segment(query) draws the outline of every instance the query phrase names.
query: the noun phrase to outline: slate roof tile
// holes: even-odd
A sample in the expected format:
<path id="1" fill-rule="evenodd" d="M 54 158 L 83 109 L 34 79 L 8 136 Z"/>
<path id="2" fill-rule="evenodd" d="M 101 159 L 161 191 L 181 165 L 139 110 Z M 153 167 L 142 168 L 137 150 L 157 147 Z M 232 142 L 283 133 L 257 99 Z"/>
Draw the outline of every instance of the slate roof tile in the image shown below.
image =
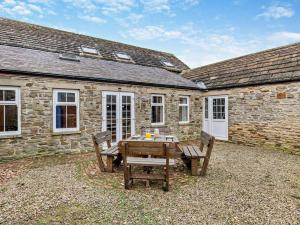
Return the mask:
<path id="1" fill-rule="evenodd" d="M 296 43 L 272 49 L 236 58 L 189 70 L 183 73 L 183 77 L 193 80 L 198 80 L 204 82 L 208 89 L 236 87 L 248 85 L 253 85 L 277 82 L 280 82 L 300 80 L 300 43 Z"/>
<path id="2" fill-rule="evenodd" d="M 128 53 L 136 64 L 165 68 L 160 61 L 165 60 L 169 61 L 174 64 L 177 72 L 188 69 L 187 65 L 186 65 L 172 54 L 153 50 L 134 46 L 84 35 L 64 31 L 36 25 L 13 20 L 2 18 L 0 16 L 0 44 L 48 51 L 63 53 L 71 53 L 79 55 L 81 52 L 81 46 L 92 47 L 97 49 L 101 54 L 105 60 L 117 61 L 114 54 L 115 51 L 122 51 Z"/>

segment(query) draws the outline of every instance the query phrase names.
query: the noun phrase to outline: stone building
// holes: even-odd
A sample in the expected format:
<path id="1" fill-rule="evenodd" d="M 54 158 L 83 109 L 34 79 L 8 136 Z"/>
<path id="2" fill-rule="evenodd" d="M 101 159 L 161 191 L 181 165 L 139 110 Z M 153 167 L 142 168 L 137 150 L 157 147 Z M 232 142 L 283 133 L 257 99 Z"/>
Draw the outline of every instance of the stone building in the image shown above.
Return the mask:
<path id="1" fill-rule="evenodd" d="M 102 130 L 111 130 L 114 143 L 136 133 L 140 133 L 142 127 L 167 127 L 182 140 L 199 138 L 201 129 L 213 134 L 217 139 L 250 145 L 261 145 L 285 149 L 299 154 L 300 142 L 300 43 L 269 50 L 190 70 L 183 62 L 171 54 L 133 46 L 21 22 L 0 18 L 0 159 L 36 155 L 88 151 L 93 149 L 91 135 Z"/>
<path id="2" fill-rule="evenodd" d="M 259 145 L 268 147 L 284 149 L 300 154 L 300 43 L 289 45 L 256 53 L 194 69 L 183 74 L 183 77 L 203 82 L 207 88 L 207 92 L 202 93 L 203 99 L 203 129 L 221 139 L 249 145 Z"/>
<path id="3" fill-rule="evenodd" d="M 201 128 L 201 93 L 195 83 L 182 77 L 179 73 L 189 68 L 172 54 L 156 51 L 53 29 L 5 19 L 0 19 L 0 153 L 0 158 L 19 157 L 27 155 L 53 154 L 63 152 L 89 151 L 93 149 L 91 134 L 104 130 L 111 130 L 114 143 L 140 131 L 141 127 L 168 127 L 182 139 L 195 138 L 199 135 Z"/>

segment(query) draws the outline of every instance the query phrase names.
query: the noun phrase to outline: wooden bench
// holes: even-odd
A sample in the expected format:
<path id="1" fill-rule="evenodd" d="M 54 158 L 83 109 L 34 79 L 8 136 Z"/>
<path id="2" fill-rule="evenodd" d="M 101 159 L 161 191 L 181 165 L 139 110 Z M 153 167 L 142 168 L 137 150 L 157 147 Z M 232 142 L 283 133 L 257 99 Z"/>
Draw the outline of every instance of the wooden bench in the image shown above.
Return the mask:
<path id="1" fill-rule="evenodd" d="M 169 166 L 175 165 L 175 160 L 169 158 L 169 151 L 167 143 L 158 142 L 158 143 L 143 141 L 135 142 L 137 141 L 127 141 L 122 143 L 123 150 L 120 150 L 125 153 L 123 158 L 124 164 L 124 177 L 125 189 L 129 189 L 132 185 L 134 179 L 151 180 L 159 180 L 163 181 L 163 190 L 168 192 L 169 188 Z M 150 169 L 145 173 L 133 173 L 132 168 L 133 166 L 144 167 L 159 167 L 163 168 L 163 174 L 152 174 Z M 151 158 L 144 158 L 149 157 Z"/>
<path id="2" fill-rule="evenodd" d="M 212 136 L 202 131 L 201 134 L 201 143 L 200 148 L 197 146 L 179 146 L 182 151 L 184 155 L 184 159 L 183 157 L 184 162 L 189 166 L 187 167 L 191 167 L 191 174 L 194 175 L 198 175 L 205 176 L 209 162 L 215 138 Z M 202 167 L 200 171 L 199 173 L 199 171 L 200 159 L 204 159 Z M 206 152 L 204 154 L 204 147 L 207 146 Z"/>
<path id="3" fill-rule="evenodd" d="M 119 151 L 118 146 L 111 146 L 111 135 L 109 131 L 104 131 L 106 132 L 101 132 L 94 135 L 92 135 L 92 137 L 95 149 L 97 159 L 99 167 L 102 172 L 113 172 L 113 169 L 114 165 L 120 165 L 122 158 L 120 153 L 119 155 Z M 108 149 L 100 151 L 100 145 L 104 143 L 108 144 L 107 145 Z M 102 156 L 106 156 L 107 159 L 106 163 L 106 167 L 103 161 Z"/>

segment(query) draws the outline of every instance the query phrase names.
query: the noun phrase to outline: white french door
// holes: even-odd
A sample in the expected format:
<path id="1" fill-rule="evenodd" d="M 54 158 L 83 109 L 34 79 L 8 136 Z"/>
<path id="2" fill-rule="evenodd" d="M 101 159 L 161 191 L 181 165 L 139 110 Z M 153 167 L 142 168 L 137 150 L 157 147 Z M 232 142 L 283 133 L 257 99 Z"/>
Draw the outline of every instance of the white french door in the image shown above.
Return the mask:
<path id="1" fill-rule="evenodd" d="M 203 101 L 203 130 L 208 133 L 216 137 L 216 139 L 223 140 L 228 140 L 228 96 L 208 96 L 210 97 L 205 97 Z"/>
<path id="2" fill-rule="evenodd" d="M 134 94 L 125 92 L 108 92 L 104 91 L 106 92 L 102 92 L 102 131 L 110 131 L 112 136 L 112 142 L 115 143 L 123 139 L 129 138 L 131 136 L 135 134 L 135 117 L 134 98 Z"/>

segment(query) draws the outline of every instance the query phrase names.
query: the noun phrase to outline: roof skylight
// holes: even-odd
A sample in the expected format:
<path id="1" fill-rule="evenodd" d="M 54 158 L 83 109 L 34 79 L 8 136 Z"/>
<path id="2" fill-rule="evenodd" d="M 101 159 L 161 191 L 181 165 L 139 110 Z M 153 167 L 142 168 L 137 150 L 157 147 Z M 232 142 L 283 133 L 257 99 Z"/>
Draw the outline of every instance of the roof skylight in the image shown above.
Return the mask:
<path id="1" fill-rule="evenodd" d="M 162 64 L 165 66 L 170 67 L 174 67 L 174 64 L 170 63 L 172 62 L 166 61 L 162 61 Z"/>
<path id="2" fill-rule="evenodd" d="M 116 52 L 115 55 L 118 59 L 125 60 L 131 60 L 131 58 L 127 53 L 121 52 Z"/>
<path id="3" fill-rule="evenodd" d="M 75 61 L 79 62 L 80 60 L 78 56 L 73 54 L 63 53 L 61 54 L 59 54 L 59 58 L 63 60 Z"/>
<path id="4" fill-rule="evenodd" d="M 95 48 L 88 47 L 82 46 L 81 45 L 81 49 L 83 53 L 97 55 L 99 54 L 98 50 Z"/>
<path id="5" fill-rule="evenodd" d="M 203 90 L 207 89 L 207 87 L 204 82 L 198 80 L 194 80 L 194 81 L 196 84 L 200 89 L 205 89 Z"/>

